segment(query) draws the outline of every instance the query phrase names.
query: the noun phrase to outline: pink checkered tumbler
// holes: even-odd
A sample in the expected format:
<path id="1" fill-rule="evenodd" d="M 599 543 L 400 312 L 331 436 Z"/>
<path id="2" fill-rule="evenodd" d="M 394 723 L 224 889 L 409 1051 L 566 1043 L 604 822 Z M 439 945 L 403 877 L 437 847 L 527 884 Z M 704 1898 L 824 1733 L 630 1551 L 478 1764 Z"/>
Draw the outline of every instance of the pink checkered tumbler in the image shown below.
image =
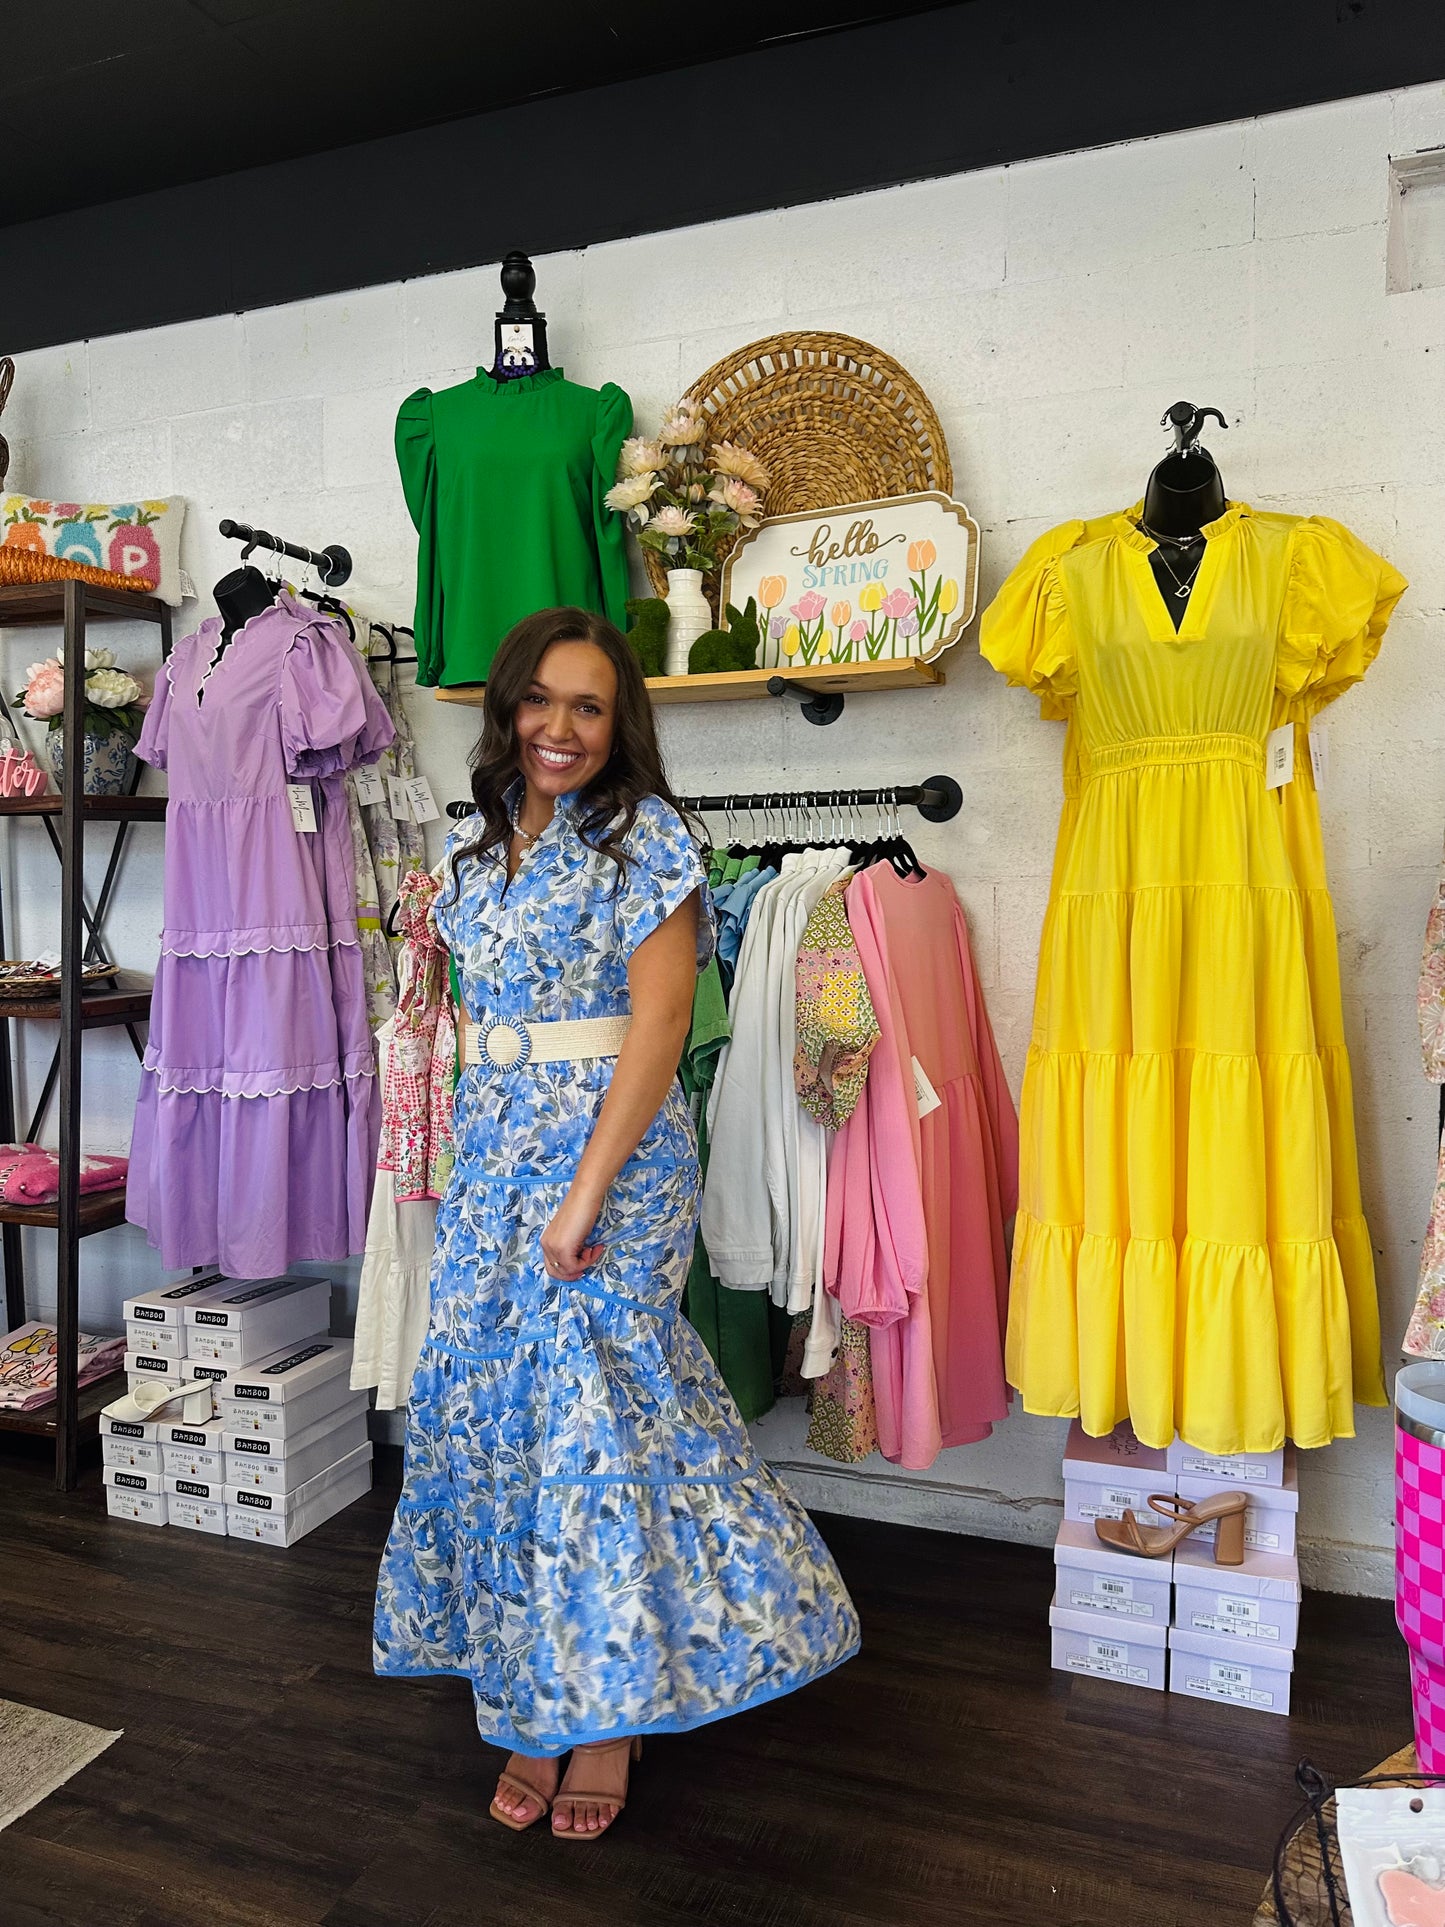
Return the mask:
<path id="1" fill-rule="evenodd" d="M 1410 1650 L 1413 1706 L 1417 1759 L 1423 1773 L 1445 1773 L 1445 1361 L 1421 1361 L 1401 1369 L 1396 1380 L 1396 1621 Z"/>

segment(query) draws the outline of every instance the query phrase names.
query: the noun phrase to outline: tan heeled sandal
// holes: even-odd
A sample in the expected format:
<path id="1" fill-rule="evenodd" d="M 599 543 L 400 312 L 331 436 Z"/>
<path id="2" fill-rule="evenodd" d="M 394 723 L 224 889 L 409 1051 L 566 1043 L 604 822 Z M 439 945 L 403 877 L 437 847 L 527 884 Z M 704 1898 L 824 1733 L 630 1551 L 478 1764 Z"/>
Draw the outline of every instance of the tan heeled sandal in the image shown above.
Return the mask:
<path id="1" fill-rule="evenodd" d="M 1243 1563 L 1245 1547 L 1244 1523 L 1248 1500 L 1243 1492 L 1223 1492 L 1189 1505 L 1170 1494 L 1150 1495 L 1149 1506 L 1173 1522 L 1166 1527 L 1142 1526 L 1132 1510 L 1126 1510 L 1121 1520 L 1095 1520 L 1097 1539 L 1114 1549 L 1146 1558 L 1164 1557 L 1202 1526 L 1217 1522 L 1213 1551 L 1216 1565 L 1233 1567 Z"/>
<path id="2" fill-rule="evenodd" d="M 559 1792 L 553 1803 L 552 1832 L 555 1839 L 584 1841 L 600 1839 L 610 1828 L 626 1805 L 625 1795 L 574 1787 L 564 1792 Z M 613 1818 L 603 1826 L 591 1832 L 578 1829 L 575 1824 L 577 1807 L 590 1804 L 614 1807 Z M 631 1739 L 582 1745 L 573 1750 L 573 1759 L 582 1754 L 610 1752 L 623 1747 L 630 1748 L 630 1764 L 641 1759 L 642 1741 L 639 1736 Z M 572 1824 L 560 1830 L 556 1824 L 558 1812 L 565 1806 Z"/>
<path id="3" fill-rule="evenodd" d="M 518 1819 L 500 1807 L 495 1796 L 489 1808 L 490 1816 L 509 1829 L 518 1832 L 525 1831 L 550 1813 L 554 1802 L 535 1787 L 504 1770 L 499 1773 L 498 1790 L 505 1787 L 522 1797 L 539 1805 L 541 1810 L 524 1819 Z"/>

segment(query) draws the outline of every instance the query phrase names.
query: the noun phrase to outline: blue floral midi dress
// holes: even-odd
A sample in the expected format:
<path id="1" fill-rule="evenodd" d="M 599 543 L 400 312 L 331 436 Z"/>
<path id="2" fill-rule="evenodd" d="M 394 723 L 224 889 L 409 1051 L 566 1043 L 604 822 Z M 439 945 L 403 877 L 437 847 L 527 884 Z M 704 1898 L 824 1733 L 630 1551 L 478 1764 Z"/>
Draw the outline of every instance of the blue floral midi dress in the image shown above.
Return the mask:
<path id="1" fill-rule="evenodd" d="M 800 1688 L 858 1650 L 857 1617 L 836 1568 L 806 1515 L 762 1462 L 702 1343 L 679 1312 L 697 1225 L 700 1190 L 694 1127 L 678 1083 L 610 1189 L 595 1232 L 605 1251 L 595 1269 L 573 1284 L 547 1275 L 539 1239 L 565 1195 L 606 1094 L 615 1059 L 463 1069 L 456 1096 L 456 1167 L 439 1209 L 429 1331 L 412 1384 L 404 1487 L 379 1572 L 373 1663 L 382 1676 L 456 1674 L 470 1680 L 483 1738 L 537 1757 L 621 1735 L 684 1731 Z M 508 885 L 503 862 L 465 853 L 476 826 L 454 828 L 436 915 L 473 1021 L 589 1019 L 628 1013 L 627 958 L 695 890 L 701 890 L 700 968 L 715 942 L 703 869 L 681 818 L 655 796 L 645 799 L 625 840 L 626 877 L 579 834 L 575 797 L 565 797 Z"/>

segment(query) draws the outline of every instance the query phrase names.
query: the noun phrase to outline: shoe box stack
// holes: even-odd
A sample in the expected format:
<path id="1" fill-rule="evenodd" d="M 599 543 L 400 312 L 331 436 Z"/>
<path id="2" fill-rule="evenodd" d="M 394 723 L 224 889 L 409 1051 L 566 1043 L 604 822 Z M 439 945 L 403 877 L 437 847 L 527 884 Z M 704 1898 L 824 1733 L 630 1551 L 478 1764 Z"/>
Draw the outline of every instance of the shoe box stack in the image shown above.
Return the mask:
<path id="1" fill-rule="evenodd" d="M 230 1280 L 212 1272 L 147 1292 L 125 1302 L 128 1386 L 210 1384 L 212 1416 L 188 1419 L 177 1403 L 151 1419 L 101 1415 L 103 1473 L 111 1515 L 289 1546 L 370 1489 L 372 1449 L 367 1438 L 367 1393 L 350 1391 L 351 1341 L 328 1336 L 330 1284 L 309 1279 Z"/>
<path id="2" fill-rule="evenodd" d="M 1283 1713 L 1288 1711 L 1300 1598 L 1296 1544 L 1298 1497 L 1293 1447 L 1267 1454 L 1213 1458 L 1176 1441 L 1164 1452 L 1142 1446 L 1126 1422 L 1105 1438 L 1090 1438 L 1075 1421 L 1066 1446 L 1064 1517 L 1055 1547 L 1056 1591 L 1050 1614 L 1054 1668 L 1067 1671 Z M 1094 1524 L 1132 1510 L 1142 1525 L 1168 1526 L 1170 1520 L 1149 1508 L 1150 1495 L 1170 1495 L 1188 1506 L 1221 1491 L 1246 1491 L 1245 1554 L 1242 1566 L 1220 1568 L 1213 1559 L 1214 1525 L 1205 1526 L 1182 1542 L 1174 1553 L 1151 1559 L 1118 1550 L 1099 1540 Z"/>

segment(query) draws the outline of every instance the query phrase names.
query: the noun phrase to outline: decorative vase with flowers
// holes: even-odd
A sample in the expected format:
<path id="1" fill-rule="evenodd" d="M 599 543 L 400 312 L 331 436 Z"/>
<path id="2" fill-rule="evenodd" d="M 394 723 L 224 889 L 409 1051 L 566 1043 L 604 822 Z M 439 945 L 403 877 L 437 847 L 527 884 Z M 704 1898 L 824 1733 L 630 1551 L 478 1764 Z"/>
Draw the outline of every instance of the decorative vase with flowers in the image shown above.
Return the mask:
<path id="1" fill-rule="evenodd" d="M 634 438 L 622 444 L 618 481 L 605 497 L 609 508 L 625 516 L 640 545 L 658 555 L 667 570 L 669 619 L 665 674 L 686 675 L 691 644 L 714 626 L 714 613 L 703 590 L 703 575 L 717 570 L 724 552 L 740 529 L 754 529 L 763 517 L 763 499 L 771 479 L 765 466 L 746 450 L 724 440 L 704 449 L 708 429 L 696 401 L 684 397 L 665 418 L 654 439 Z"/>
<path id="2" fill-rule="evenodd" d="M 99 647 L 85 652 L 83 793 L 91 795 L 120 795 L 125 790 L 132 748 L 139 735 L 145 702 L 139 682 L 116 666 L 113 651 Z M 25 687 L 14 697 L 29 718 L 48 722 L 47 755 L 58 786 L 63 787 L 64 771 L 62 716 L 65 692 L 63 650 L 56 656 L 28 666 Z"/>

